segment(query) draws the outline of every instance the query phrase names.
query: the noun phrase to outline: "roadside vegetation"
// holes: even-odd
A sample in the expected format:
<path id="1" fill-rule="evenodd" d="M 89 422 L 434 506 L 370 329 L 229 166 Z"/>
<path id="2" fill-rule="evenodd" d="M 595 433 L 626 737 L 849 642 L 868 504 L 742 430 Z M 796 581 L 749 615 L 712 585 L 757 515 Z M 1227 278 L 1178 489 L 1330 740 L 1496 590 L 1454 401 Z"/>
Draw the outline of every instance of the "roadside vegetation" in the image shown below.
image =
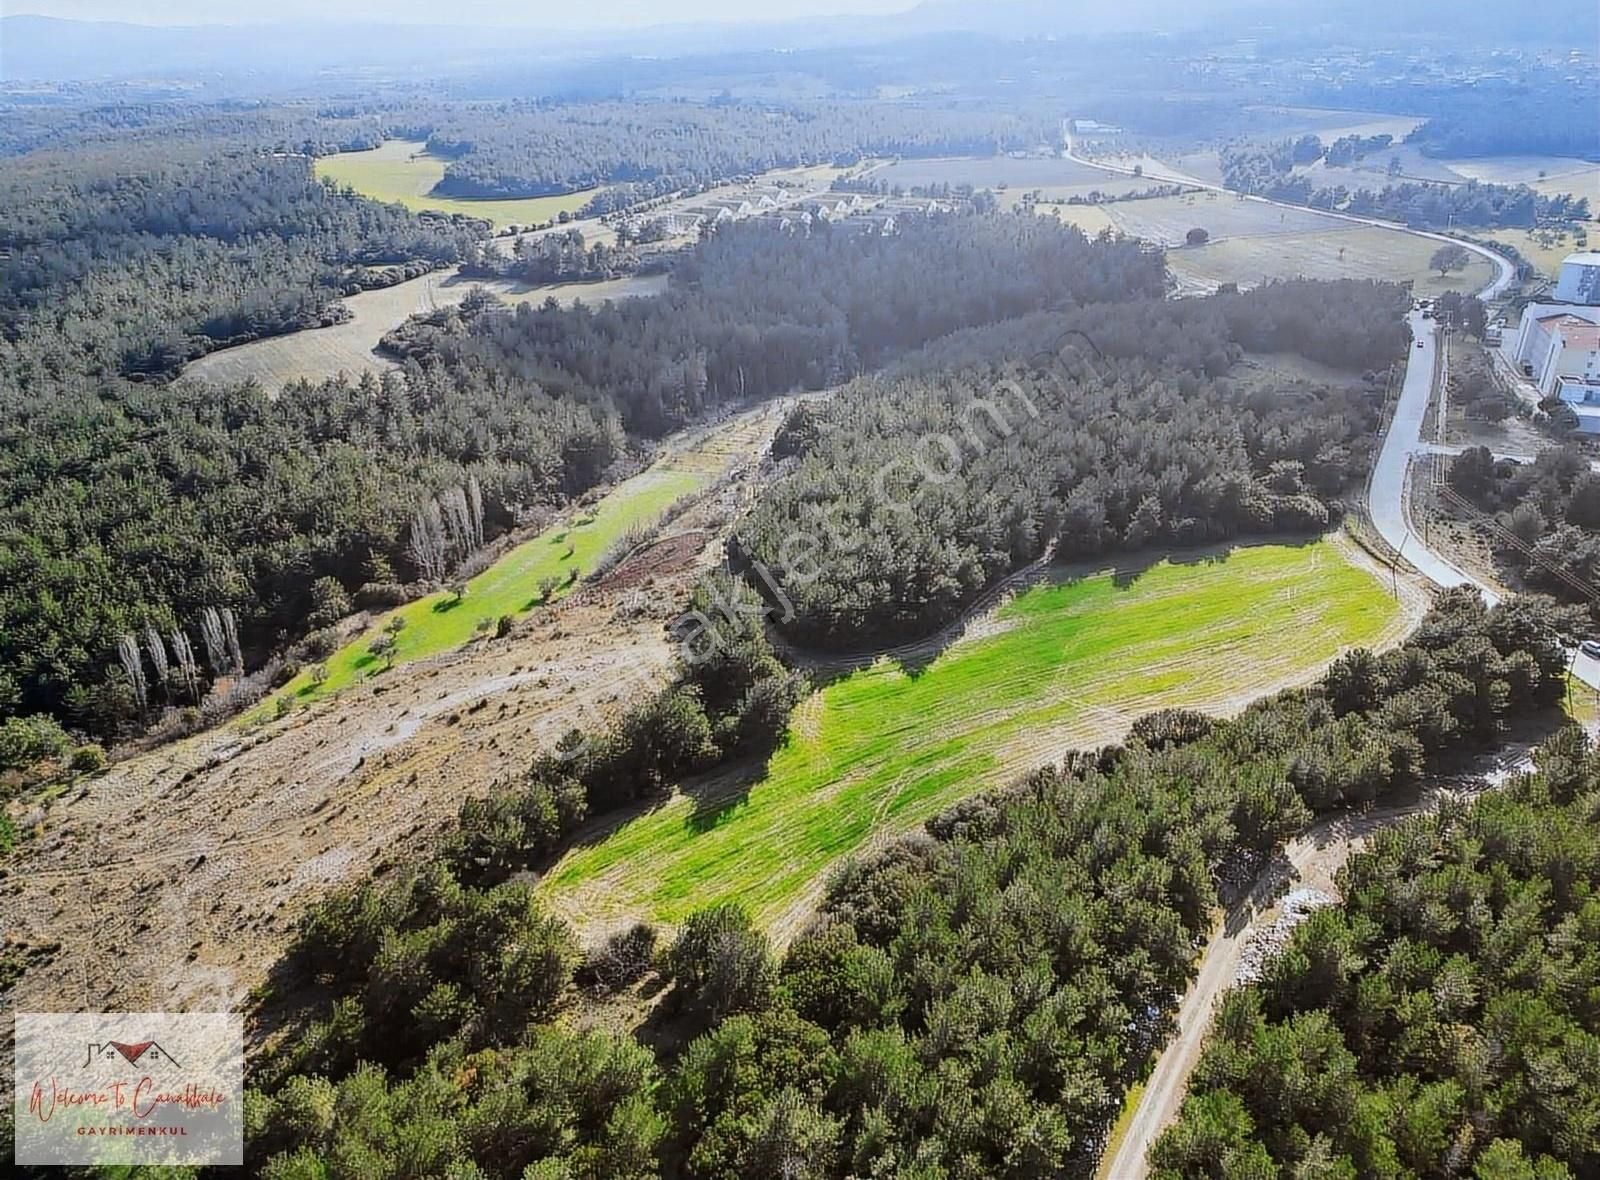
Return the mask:
<path id="1" fill-rule="evenodd" d="M 1542 449 L 1529 464 L 1498 461 L 1486 446 L 1469 447 L 1451 461 L 1447 478 L 1450 491 L 1482 518 L 1475 527 L 1489 538 L 1495 561 L 1520 583 L 1564 600 L 1592 606 L 1600 600 L 1600 474 L 1592 470 L 1587 451 L 1571 443 Z"/>
<path id="2" fill-rule="evenodd" d="M 1554 1180 L 1591 1175 L 1600 1167 L 1600 1050 L 1593 999 L 1600 987 L 1600 964 L 1588 929 L 1596 922 L 1600 864 L 1594 812 L 1600 793 L 1600 757 L 1583 731 L 1569 727 L 1539 750 L 1536 773 L 1519 776 L 1502 790 L 1382 834 L 1339 873 L 1342 904 L 1313 913 L 1268 966 L 1263 980 L 1226 996 L 1179 1119 L 1151 1152 L 1157 1180 L 1241 1175 L 1426 1176 L 1449 1170 L 1474 1177 Z"/>

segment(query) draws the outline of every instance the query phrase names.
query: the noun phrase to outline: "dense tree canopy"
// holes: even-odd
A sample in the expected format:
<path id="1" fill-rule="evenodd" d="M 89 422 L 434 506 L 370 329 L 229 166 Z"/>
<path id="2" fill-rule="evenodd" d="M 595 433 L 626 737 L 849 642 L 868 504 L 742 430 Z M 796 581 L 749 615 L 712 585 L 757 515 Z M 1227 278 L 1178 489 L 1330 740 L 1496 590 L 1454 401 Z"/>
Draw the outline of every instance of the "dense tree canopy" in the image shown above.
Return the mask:
<path id="1" fill-rule="evenodd" d="M 824 406 L 801 406 L 777 441 L 788 470 L 764 494 L 737 534 L 736 557 L 776 574 L 799 615 L 790 630 L 808 641 L 857 647 L 922 634 L 947 621 L 995 578 L 1037 557 L 1054 541 L 1060 558 L 1072 559 L 1160 544 L 1192 545 L 1248 533 L 1319 530 L 1330 522 L 1329 501 L 1364 470 L 1379 403 L 1375 388 L 1291 386 L 1265 391 L 1225 377 L 1244 348 L 1298 352 L 1347 364 L 1387 365 L 1405 347 L 1400 319 L 1407 296 L 1394 285 L 1294 283 L 1205 300 L 1104 305 L 956 335 L 903 362 L 895 374 L 854 382 Z M 1014 342 L 1022 332 L 1061 345 L 1020 364 L 988 359 L 1017 354 Z"/>
<path id="2" fill-rule="evenodd" d="M 516 197 L 568 192 L 613 183 L 634 186 L 636 197 L 701 186 L 775 168 L 820 163 L 852 163 L 864 156 L 984 155 L 1052 142 L 1054 121 L 1013 115 L 886 103 L 848 102 L 776 106 L 729 103 L 707 104 L 631 102 L 580 104 L 513 103 L 488 111 L 468 109 L 441 116 L 428 139 L 429 150 L 452 160 L 436 190 L 442 195 Z"/>
<path id="3" fill-rule="evenodd" d="M 437 356 L 452 368 L 508 374 L 561 394 L 600 396 L 616 409 L 629 430 L 657 437 L 718 404 L 800 388 L 816 389 L 845 380 L 950 332 L 1050 308 L 1157 295 L 1163 291 L 1162 259 L 1127 241 L 1089 241 L 1078 229 L 1044 218 L 993 215 L 915 218 L 894 236 L 858 236 L 826 227 L 809 235 L 787 235 L 759 225 L 737 225 L 718 231 L 676 265 L 667 294 L 594 308 L 520 305 L 511 314 L 474 314 L 470 307 L 413 319 L 385 338 L 385 347 L 401 357 Z"/>
<path id="4" fill-rule="evenodd" d="M 1302 925 L 1259 982 L 1226 998 L 1179 1121 L 1154 1148 L 1155 1175 L 1163 1180 L 1248 1175 L 1403 1177 L 1468 1175 L 1485 1180 L 1549 1180 L 1594 1175 L 1600 1168 L 1600 1011 L 1600 965 L 1593 928 L 1600 919 L 1600 842 L 1596 827 L 1600 756 L 1576 727 L 1557 736 L 1537 754 L 1538 772 L 1515 779 L 1507 789 L 1382 834 L 1339 874 L 1343 905 L 1318 911 Z"/>
<path id="5" fill-rule="evenodd" d="M 388 342 L 408 359 L 404 372 L 267 391 L 183 381 L 160 389 L 119 379 L 130 366 L 163 369 L 207 344 L 206 326 L 246 320 L 255 289 L 210 253 L 243 247 L 237 265 L 270 269 L 300 246 L 316 252 L 345 241 L 373 266 L 409 249 L 456 250 L 458 229 L 336 193 L 306 178 L 304 160 L 261 160 L 237 172 L 218 161 L 166 180 L 108 180 L 113 198 L 15 214 L 12 243 L 37 250 L 41 265 L 6 272 L 17 337 L 0 341 L 0 408 L 0 677 L 25 713 L 47 711 L 97 732 L 113 732 L 136 712 L 114 652 L 120 635 L 154 625 L 164 634 L 189 626 L 204 607 L 232 607 L 251 658 L 308 629 L 317 579 L 332 578 L 346 591 L 419 574 L 403 552 L 406 521 L 431 495 L 476 475 L 485 491 L 491 533 L 509 526 L 518 508 L 558 502 L 593 487 L 630 446 L 623 431 L 655 438 L 722 402 L 834 382 L 953 329 L 1049 307 L 1160 291 L 1160 258 L 1030 218 L 976 217 L 929 222 L 888 240 L 824 234 L 799 239 L 755 228 L 715 235 L 682 262 L 665 297 L 592 307 L 524 307 L 508 317 L 482 296 L 411 323 Z M 209 317 L 151 361 L 152 318 L 182 326 L 188 299 L 211 296 Z M 80 229 L 114 259 L 69 267 L 74 252 L 59 243 Z M 280 210 L 247 179 L 292 181 L 302 205 Z M 109 264 L 156 286 L 144 300 L 105 273 Z M 212 258 L 188 287 L 161 267 Z M 283 289 L 309 308 L 333 290 L 291 285 Z M 394 246 L 360 237 L 361 228 L 412 235 Z M 129 318 L 93 314 L 103 296 Z"/>
<path id="6" fill-rule="evenodd" d="M 1438 754 L 1494 741 L 1508 721 L 1559 698 L 1566 668 L 1552 614 L 1539 602 L 1516 600 L 1490 613 L 1471 592 L 1450 592 L 1408 645 L 1381 656 L 1352 652 L 1317 685 L 1262 701 L 1231 722 L 1172 712 L 1141 720 L 1125 744 L 1042 769 L 1007 791 L 966 801 L 833 880 L 819 916 L 779 960 L 737 907 L 695 915 L 659 958 L 669 1017 L 692 1042 L 659 1065 L 619 1033 L 579 1033 L 549 1021 L 579 967 L 570 935 L 531 901 L 511 862 L 468 884 L 496 855 L 469 840 L 396 881 L 366 885 L 328 902 L 305 923 L 294 961 L 332 989 L 333 1007 L 262 1070 L 251 1106 L 250 1152 L 268 1156 L 268 1176 L 326 1176 L 330 1160 L 362 1160 L 373 1177 L 409 1175 L 425 1142 L 430 1173 L 474 1166 L 481 1175 L 657 1176 L 736 1180 L 756 1175 L 1018 1177 L 1087 1173 L 1138 1065 L 1166 1037 L 1222 879 L 1236 879 L 1319 811 L 1378 800 L 1414 782 Z M 728 679 L 740 657 L 707 675 L 686 674 L 661 700 Z M 1434 911 L 1387 899 L 1405 921 Z M 613 963 L 635 931 L 596 951 Z M 694 727 L 655 725 L 647 732 L 691 734 Z M 482 815 L 468 810 L 463 827 L 481 830 Z"/>

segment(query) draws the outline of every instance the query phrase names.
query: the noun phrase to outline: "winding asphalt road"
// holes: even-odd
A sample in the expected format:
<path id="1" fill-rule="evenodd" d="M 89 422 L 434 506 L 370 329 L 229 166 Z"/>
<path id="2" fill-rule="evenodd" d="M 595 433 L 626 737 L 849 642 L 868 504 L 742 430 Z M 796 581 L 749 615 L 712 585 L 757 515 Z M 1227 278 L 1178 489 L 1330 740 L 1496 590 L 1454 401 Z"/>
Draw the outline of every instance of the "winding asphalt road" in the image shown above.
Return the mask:
<path id="1" fill-rule="evenodd" d="M 1196 978 L 1179 1005 L 1176 1034 L 1160 1054 L 1122 1138 L 1097 1172 L 1098 1180 L 1142 1180 L 1148 1173 L 1147 1154 L 1159 1134 L 1177 1117 L 1191 1073 L 1201 1054 L 1218 997 L 1233 984 L 1243 950 L 1270 911 L 1270 901 L 1282 884 L 1299 876 L 1314 855 L 1348 857 L 1376 829 L 1398 821 L 1418 808 L 1405 808 L 1321 822 L 1285 847 L 1284 854 L 1255 883 L 1247 900 L 1232 910 L 1202 952 Z M 1474 585 L 1491 605 L 1500 598 L 1496 592 L 1432 548 L 1410 527 L 1407 487 L 1413 457 L 1436 449 L 1422 441 L 1421 432 L 1437 374 L 1438 324 L 1414 312 L 1407 318 L 1414 338 L 1397 407 L 1382 444 L 1369 489 L 1369 511 L 1380 536 L 1423 576 L 1440 587 Z M 1515 278 L 1512 263 L 1494 252 L 1448 236 L 1410 229 L 1380 220 L 1315 210 L 1325 216 L 1460 245 L 1488 259 L 1496 268 L 1495 278 L 1477 293 L 1486 301 L 1502 294 Z M 1600 663 L 1574 651 L 1573 674 L 1600 692 Z M 1140 175 L 1157 182 L 1182 183 L 1218 192 L 1233 191 L 1186 176 L 1145 172 Z M 1108 165 L 1075 155 L 1069 134 L 1066 155 L 1077 162 L 1124 175 L 1133 175 L 1133 169 Z M 1243 199 L 1304 211 L 1303 207 L 1256 196 Z"/>

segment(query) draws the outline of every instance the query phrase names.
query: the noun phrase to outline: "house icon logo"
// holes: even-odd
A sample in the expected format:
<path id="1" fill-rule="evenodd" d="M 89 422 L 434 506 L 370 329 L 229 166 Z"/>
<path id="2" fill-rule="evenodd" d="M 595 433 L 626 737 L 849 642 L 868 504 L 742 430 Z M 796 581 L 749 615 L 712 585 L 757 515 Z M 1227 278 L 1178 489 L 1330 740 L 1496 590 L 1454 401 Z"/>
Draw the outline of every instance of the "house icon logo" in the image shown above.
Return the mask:
<path id="1" fill-rule="evenodd" d="M 107 1041 L 103 1043 L 89 1042 L 84 1068 L 99 1063 L 113 1063 L 119 1056 L 130 1065 L 161 1066 L 181 1068 L 180 1063 L 154 1040 L 136 1042 Z"/>

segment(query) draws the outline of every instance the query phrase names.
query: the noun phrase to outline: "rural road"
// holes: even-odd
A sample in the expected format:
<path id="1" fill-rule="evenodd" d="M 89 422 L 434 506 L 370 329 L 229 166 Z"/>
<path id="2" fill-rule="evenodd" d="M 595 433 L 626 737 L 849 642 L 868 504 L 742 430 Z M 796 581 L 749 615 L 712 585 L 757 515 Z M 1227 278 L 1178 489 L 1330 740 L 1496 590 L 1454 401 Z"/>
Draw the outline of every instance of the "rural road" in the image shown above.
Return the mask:
<path id="1" fill-rule="evenodd" d="M 1421 430 L 1433 389 L 1438 338 L 1436 321 L 1422 319 L 1417 311 L 1407 318 L 1419 346 L 1409 349 L 1406 371 L 1396 409 L 1382 445 L 1369 488 L 1369 511 L 1377 531 L 1390 546 L 1431 582 L 1442 587 L 1474 585 L 1491 606 L 1499 601 L 1499 593 L 1428 546 L 1424 537 L 1412 529 L 1409 518 L 1408 475 L 1414 456 L 1436 452 L 1439 447 L 1421 440 Z M 1574 650 L 1572 672 L 1576 679 L 1600 692 L 1600 661 Z M 1499 278 L 1483 294 L 1502 289 Z"/>
<path id="2" fill-rule="evenodd" d="M 1114 1153 L 1096 1173 L 1099 1180 L 1142 1180 L 1148 1172 L 1147 1156 L 1156 1139 L 1176 1116 L 1186 1093 L 1188 1080 L 1202 1052 L 1217 999 L 1234 985 L 1245 952 L 1255 934 L 1270 925 L 1276 916 L 1275 903 L 1287 885 L 1309 881 L 1330 892 L 1337 869 L 1378 832 L 1411 817 L 1433 811 L 1444 797 L 1458 792 L 1436 788 L 1412 803 L 1362 813 L 1335 815 L 1319 821 L 1289 843 L 1255 881 L 1247 896 L 1230 908 L 1202 955 L 1197 973 L 1176 1014 L 1178 1032 L 1159 1057 L 1126 1132 Z M 1491 787 L 1498 787 L 1513 775 L 1533 768 L 1532 749 L 1521 747 L 1508 751 L 1485 777 Z"/>
<path id="3" fill-rule="evenodd" d="M 1328 876 L 1375 831 L 1426 808 L 1421 805 L 1325 819 L 1294 840 L 1254 884 L 1247 899 L 1231 909 L 1202 954 L 1198 974 L 1177 1010 L 1177 1032 L 1159 1056 L 1124 1135 L 1097 1173 L 1099 1180 L 1142 1180 L 1148 1173 L 1147 1153 L 1159 1135 L 1178 1115 L 1192 1070 L 1200 1057 L 1218 997 L 1234 983 L 1240 959 L 1253 934 L 1260 929 L 1278 891 L 1289 881 L 1303 879 L 1314 864 Z M 1369 489 L 1369 510 L 1380 535 L 1427 579 L 1440 586 L 1474 585 L 1492 605 L 1499 595 L 1425 544 L 1410 528 L 1406 490 L 1412 457 L 1430 450 L 1420 436 L 1432 392 L 1439 344 L 1435 323 L 1414 312 L 1407 318 L 1419 347 L 1410 347 L 1401 394 L 1379 455 Z M 1491 261 L 1496 276 L 1477 294 L 1486 301 L 1503 293 L 1516 276 L 1512 263 L 1494 252 L 1445 235 L 1416 230 L 1377 219 L 1313 209 L 1328 218 L 1387 229 L 1463 246 Z M 1157 182 L 1184 184 L 1298 211 L 1304 207 L 1253 195 L 1244 195 L 1179 174 L 1163 174 L 1146 169 L 1139 175 Z M 1574 652 L 1574 676 L 1600 691 L 1600 662 Z M 1134 169 L 1110 165 L 1077 155 L 1069 133 L 1065 155 L 1082 164 L 1129 177 Z M 1526 756 L 1502 771 L 1502 778 L 1528 761 Z"/>

